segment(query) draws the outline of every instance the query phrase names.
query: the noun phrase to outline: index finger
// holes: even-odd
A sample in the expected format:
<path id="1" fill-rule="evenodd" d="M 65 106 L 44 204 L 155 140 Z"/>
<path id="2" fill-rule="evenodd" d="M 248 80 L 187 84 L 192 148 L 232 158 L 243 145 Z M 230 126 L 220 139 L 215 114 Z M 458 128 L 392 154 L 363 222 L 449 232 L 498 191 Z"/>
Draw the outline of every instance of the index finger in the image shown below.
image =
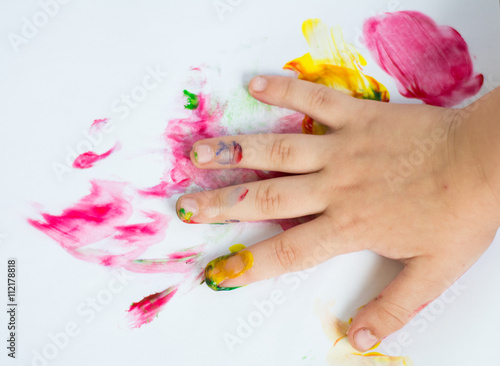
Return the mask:
<path id="1" fill-rule="evenodd" d="M 340 128 L 353 118 L 359 117 L 359 113 L 369 106 L 360 100 L 322 85 L 307 81 L 287 77 L 266 75 L 254 77 L 249 84 L 249 91 L 252 96 L 264 103 L 294 110 L 303 113 L 324 124 L 335 129 Z"/>

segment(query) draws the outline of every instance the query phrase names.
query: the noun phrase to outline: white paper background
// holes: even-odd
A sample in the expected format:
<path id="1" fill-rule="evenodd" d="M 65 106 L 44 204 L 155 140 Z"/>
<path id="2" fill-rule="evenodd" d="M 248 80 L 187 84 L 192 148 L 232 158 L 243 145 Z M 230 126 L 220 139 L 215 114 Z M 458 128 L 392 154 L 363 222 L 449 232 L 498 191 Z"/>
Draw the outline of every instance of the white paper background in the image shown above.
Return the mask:
<path id="1" fill-rule="evenodd" d="M 141 186 L 153 185 L 162 173 L 163 161 L 134 159 L 144 146 L 161 147 L 159 136 L 169 119 L 181 116 L 179 109 L 190 66 L 206 65 L 220 70 L 220 78 L 213 81 L 220 96 L 229 96 L 237 87 L 241 91 L 251 76 L 260 73 L 280 73 L 284 63 L 309 51 L 300 29 L 304 19 L 321 18 L 326 24 L 342 26 L 346 40 L 355 44 L 369 62 L 364 71 L 389 87 L 392 102 L 411 102 L 399 96 L 393 80 L 382 72 L 359 42 L 362 20 L 378 12 L 409 9 L 423 11 L 439 23 L 455 27 L 466 40 L 475 59 L 475 69 L 487 78 L 482 93 L 500 81 L 500 17 L 497 1 L 272 1 L 233 1 L 233 10 L 220 19 L 212 1 L 70 1 L 16 54 L 7 39 L 10 32 L 20 33 L 24 17 L 30 18 L 41 9 L 37 1 L 0 3 L 0 139 L 2 172 L 0 214 L 0 275 L 6 278 L 6 257 L 18 257 L 19 338 L 17 360 L 8 359 L 2 342 L 1 365 L 31 365 L 34 353 L 50 343 L 49 334 L 61 332 L 68 323 L 76 322 L 81 332 L 50 361 L 50 365 L 125 365 L 142 364 L 165 365 L 322 365 L 330 344 L 313 312 L 314 299 L 337 300 L 336 314 L 344 318 L 354 315 L 355 309 L 372 299 L 398 272 L 400 265 L 367 252 L 347 255 L 330 260 L 311 273 L 267 281 L 228 293 L 216 293 L 203 286 L 174 299 L 153 323 L 133 331 L 122 326 L 124 312 L 131 302 L 165 288 L 172 280 L 166 276 L 137 275 L 89 322 L 77 313 L 78 306 L 108 286 L 115 272 L 75 259 L 62 250 L 55 242 L 27 225 L 26 218 L 34 214 L 32 203 L 37 202 L 56 212 L 88 193 L 88 180 L 94 177 L 129 180 Z M 496 365 L 499 320 L 498 299 L 500 245 L 497 240 L 460 282 L 466 289 L 433 320 L 419 315 L 426 324 L 426 330 L 412 326 L 405 327 L 412 340 L 400 353 L 410 355 L 417 365 Z M 53 161 L 64 162 L 67 146 L 76 146 L 94 119 L 109 116 L 113 102 L 136 85 L 156 65 L 171 74 L 125 119 L 115 118 L 116 130 L 105 138 L 101 151 L 120 139 L 125 149 L 89 171 L 74 171 L 59 181 L 52 168 Z M 173 219 L 162 248 L 176 249 L 209 241 L 209 257 L 224 253 L 233 242 L 252 244 L 279 231 L 276 227 L 267 225 L 205 226 L 189 227 Z M 223 340 L 224 333 L 235 333 L 239 317 L 246 319 L 256 308 L 254 302 L 268 299 L 273 288 L 282 290 L 286 299 L 249 338 L 230 353 Z M 174 216 L 175 197 L 155 207 Z M 241 124 L 266 122 L 261 116 L 241 116 Z M 5 311 L 0 307 L 1 340 L 7 335 Z M 385 342 L 387 349 L 397 340 L 397 333 Z M 0 298 L 6 302 L 6 285 L 1 286 Z"/>

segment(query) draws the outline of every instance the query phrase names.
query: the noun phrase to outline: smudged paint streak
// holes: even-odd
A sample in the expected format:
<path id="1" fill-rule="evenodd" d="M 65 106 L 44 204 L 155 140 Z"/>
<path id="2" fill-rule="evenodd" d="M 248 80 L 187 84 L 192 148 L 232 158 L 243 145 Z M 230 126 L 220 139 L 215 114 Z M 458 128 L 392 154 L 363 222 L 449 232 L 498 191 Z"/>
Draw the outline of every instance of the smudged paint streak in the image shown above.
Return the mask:
<path id="1" fill-rule="evenodd" d="M 87 169 L 93 167 L 95 163 L 106 158 L 110 155 L 117 149 L 119 145 L 114 145 L 116 146 L 104 153 L 99 155 L 94 152 L 90 151 L 84 153 L 78 156 L 73 163 L 73 168 L 82 169 Z"/>
<path id="2" fill-rule="evenodd" d="M 401 11 L 392 13 L 387 13 L 369 18 L 364 24 L 363 31 L 365 42 L 373 57 L 382 68 L 396 80 L 398 90 L 404 97 L 421 99 L 425 104 L 447 107 L 451 107 L 478 93 L 483 83 L 483 75 L 474 72 L 472 62 L 466 42 L 456 30 L 448 26 L 439 26 L 429 17 L 417 11 Z"/>
<path id="3" fill-rule="evenodd" d="M 138 328 L 147 323 L 151 322 L 174 296 L 179 288 L 175 287 L 170 287 L 165 290 L 148 296 L 138 302 L 131 305 L 128 311 L 128 315 L 131 327 Z"/>
<path id="4" fill-rule="evenodd" d="M 303 33 L 310 47 L 310 52 L 287 63 L 283 68 L 295 71 L 300 79 L 322 84 L 357 98 L 389 102 L 389 94 L 386 88 L 376 80 L 362 72 L 362 66 L 366 66 L 366 61 L 360 53 L 350 44 L 344 41 L 341 29 L 334 28 L 330 29 L 318 19 L 309 19 L 304 22 L 302 28 Z M 326 127 L 306 116 L 303 123 L 303 132 L 311 134 L 323 134 L 327 131 Z"/>
<path id="5" fill-rule="evenodd" d="M 208 263 L 205 269 L 205 282 L 213 291 L 227 291 L 236 289 L 240 287 L 224 287 L 218 285 L 228 279 L 236 278 L 240 276 L 253 266 L 253 256 L 251 252 L 247 250 L 240 250 L 233 253 L 219 257 Z M 239 246 L 234 249 L 239 249 Z"/>

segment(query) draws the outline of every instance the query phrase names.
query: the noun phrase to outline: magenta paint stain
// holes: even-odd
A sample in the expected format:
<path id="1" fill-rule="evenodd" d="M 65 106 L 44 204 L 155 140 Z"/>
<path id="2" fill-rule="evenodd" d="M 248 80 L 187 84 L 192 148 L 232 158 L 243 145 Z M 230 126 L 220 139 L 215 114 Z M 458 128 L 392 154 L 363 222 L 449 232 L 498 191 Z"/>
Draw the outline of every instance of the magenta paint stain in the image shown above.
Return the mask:
<path id="1" fill-rule="evenodd" d="M 438 25 L 429 17 L 417 11 L 401 11 L 374 16 L 365 21 L 363 29 L 364 40 L 372 56 L 380 66 L 395 79 L 398 90 L 404 97 L 420 99 L 427 104 L 446 107 L 451 107 L 478 93 L 483 83 L 483 75 L 474 72 L 472 61 L 466 42 L 456 30 L 448 26 Z"/>
<path id="2" fill-rule="evenodd" d="M 118 144 L 106 152 L 102 154 L 97 154 L 91 151 L 86 152 L 80 155 L 74 160 L 73 164 L 73 168 L 82 169 L 87 169 L 93 167 L 95 163 L 106 158 L 119 148 Z"/>
<path id="3" fill-rule="evenodd" d="M 132 304 L 128 310 L 129 325 L 133 328 L 138 328 L 145 324 L 149 323 L 156 318 L 166 305 L 171 300 L 178 290 L 178 287 L 170 287 L 165 290 L 160 292 L 149 295 L 138 302 Z"/>

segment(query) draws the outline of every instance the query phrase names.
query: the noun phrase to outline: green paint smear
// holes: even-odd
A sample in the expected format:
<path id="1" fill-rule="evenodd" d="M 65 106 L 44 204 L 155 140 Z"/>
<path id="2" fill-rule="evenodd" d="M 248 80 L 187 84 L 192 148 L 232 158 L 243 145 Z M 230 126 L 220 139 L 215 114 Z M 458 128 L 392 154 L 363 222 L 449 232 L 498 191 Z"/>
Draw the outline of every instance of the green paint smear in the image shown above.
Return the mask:
<path id="1" fill-rule="evenodd" d="M 190 91 L 184 90 L 183 92 L 184 94 L 187 98 L 187 104 L 184 105 L 184 108 L 191 110 L 197 109 L 199 105 L 198 96 L 195 94 L 188 92 Z"/>
<path id="2" fill-rule="evenodd" d="M 223 119 L 223 124 L 232 127 L 236 125 L 237 126 L 243 121 L 247 121 L 249 117 L 272 111 L 272 106 L 262 103 L 251 96 L 246 89 L 240 88 L 234 90 L 224 112 Z"/>

